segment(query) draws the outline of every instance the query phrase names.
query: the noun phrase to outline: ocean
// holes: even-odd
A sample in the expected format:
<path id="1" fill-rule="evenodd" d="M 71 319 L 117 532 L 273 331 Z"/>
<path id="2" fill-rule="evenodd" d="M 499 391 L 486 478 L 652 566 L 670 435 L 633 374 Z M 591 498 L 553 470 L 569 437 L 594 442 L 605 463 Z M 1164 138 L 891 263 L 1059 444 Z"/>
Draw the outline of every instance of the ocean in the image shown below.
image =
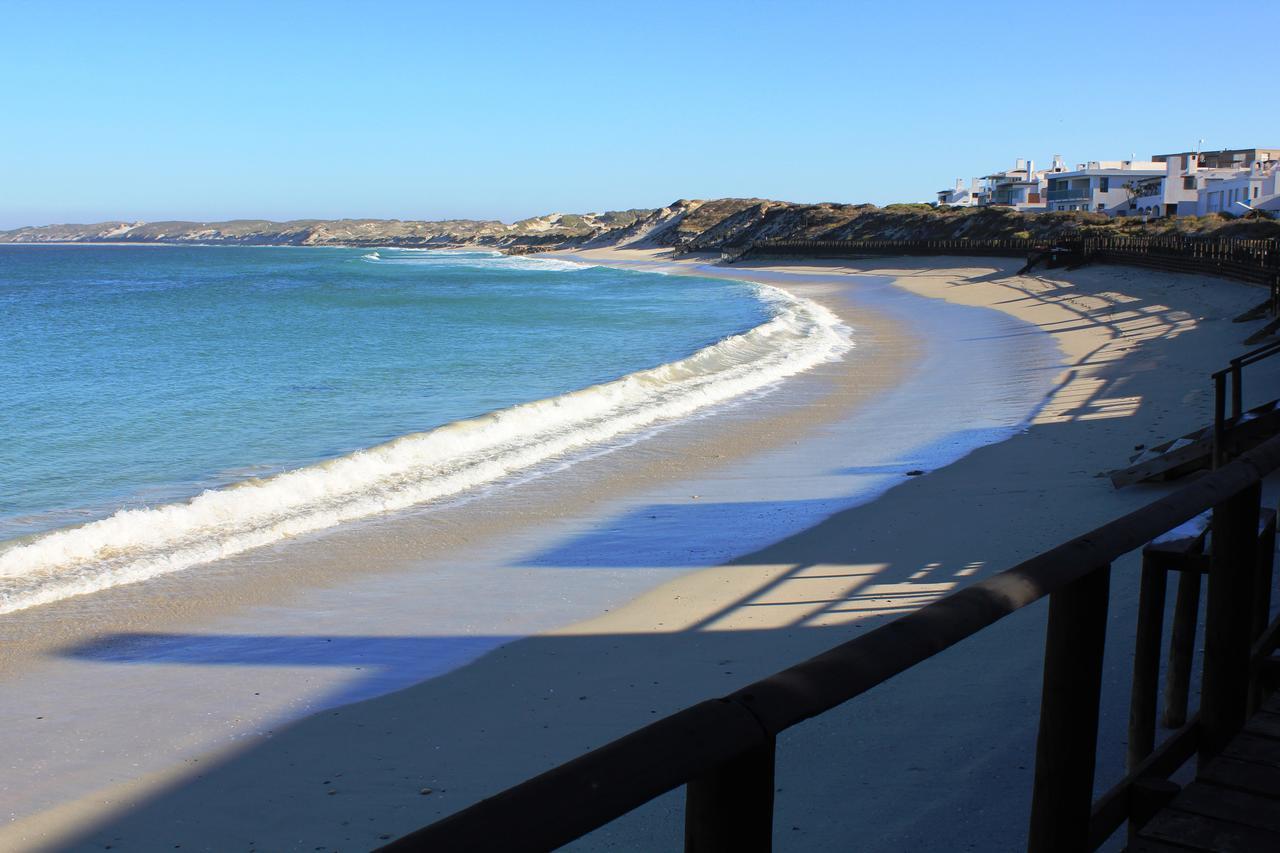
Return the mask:
<path id="1" fill-rule="evenodd" d="M 839 356 L 851 346 L 849 331 L 826 308 L 764 285 L 607 268 L 553 258 L 511 257 L 488 251 L 172 246 L 0 246 L 0 587 L 0 614 L 154 577 L 339 524 L 464 495 L 478 488 L 559 468 L 580 455 L 624 443 L 650 429 L 761 392 L 788 376 Z"/>

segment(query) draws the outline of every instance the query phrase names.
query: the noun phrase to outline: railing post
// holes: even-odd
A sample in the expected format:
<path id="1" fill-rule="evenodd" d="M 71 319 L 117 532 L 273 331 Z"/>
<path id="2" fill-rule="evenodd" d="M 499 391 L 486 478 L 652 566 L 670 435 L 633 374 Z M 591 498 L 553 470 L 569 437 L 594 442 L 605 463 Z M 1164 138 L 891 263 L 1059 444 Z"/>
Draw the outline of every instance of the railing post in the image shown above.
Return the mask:
<path id="1" fill-rule="evenodd" d="M 1127 768 L 1131 773 L 1154 749 L 1163 621 L 1167 591 L 1167 571 L 1148 556 L 1144 555 L 1141 573 L 1131 696 L 1129 714 L 1129 735 L 1127 759 Z"/>
<path id="2" fill-rule="evenodd" d="M 772 832 L 775 754 L 775 738 L 769 740 L 725 762 L 704 776 L 690 781 L 686 786 L 685 849 L 688 853 L 733 853 L 737 851 L 766 853 L 772 849 Z"/>
<path id="3" fill-rule="evenodd" d="M 1265 630 L 1270 620 L 1271 597 L 1274 569 L 1274 556 L 1277 532 L 1277 519 L 1273 514 L 1268 522 L 1260 531 L 1258 541 L 1257 562 L 1255 567 L 1254 608 L 1251 630 L 1251 639 L 1256 641 Z"/>
<path id="4" fill-rule="evenodd" d="M 1211 566 L 1206 610 L 1201 709 L 1202 732 L 1199 768 L 1220 753 L 1227 743 L 1244 725 L 1247 715 L 1251 668 L 1252 603 L 1256 572 L 1258 526 L 1262 485 L 1255 483 L 1223 501 L 1213 510 Z"/>
<path id="5" fill-rule="evenodd" d="M 1202 579 L 1198 572 L 1184 571 L 1179 573 L 1171 631 L 1169 663 L 1166 678 L 1163 723 L 1166 727 L 1176 729 L 1185 725 L 1187 718 L 1190 679 L 1193 666 Z"/>
<path id="6" fill-rule="evenodd" d="M 1225 444 L 1226 378 L 1225 373 L 1220 372 L 1214 375 L 1215 391 L 1215 403 L 1213 433 L 1212 464 L 1215 469 L 1221 466 L 1225 460 Z"/>
<path id="7" fill-rule="evenodd" d="M 1250 634 L 1252 643 L 1256 642 L 1265 632 L 1270 620 L 1271 594 L 1274 576 L 1274 558 L 1278 517 L 1273 512 L 1260 534 L 1257 543 L 1257 553 L 1254 571 L 1253 602 L 1254 608 Z M 1266 696 L 1265 692 L 1256 676 L 1251 679 L 1248 714 L 1256 713 Z"/>
<path id="8" fill-rule="evenodd" d="M 1237 362 L 1231 363 L 1231 375 L 1232 417 L 1238 421 L 1242 414 L 1242 366 Z"/>
<path id="9" fill-rule="evenodd" d="M 1028 849 L 1032 853 L 1073 853 L 1087 848 L 1095 769 L 1102 668 L 1109 597 L 1110 566 L 1101 566 L 1051 595 L 1046 639 L 1044 676 Z"/>

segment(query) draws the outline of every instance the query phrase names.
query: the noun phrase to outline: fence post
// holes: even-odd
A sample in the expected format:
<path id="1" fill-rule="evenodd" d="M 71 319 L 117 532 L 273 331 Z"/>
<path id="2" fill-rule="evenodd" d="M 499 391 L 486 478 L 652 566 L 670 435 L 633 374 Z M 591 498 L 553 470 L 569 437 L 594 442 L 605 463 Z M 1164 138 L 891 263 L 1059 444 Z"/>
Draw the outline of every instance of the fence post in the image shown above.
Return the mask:
<path id="1" fill-rule="evenodd" d="M 1258 536 L 1256 563 L 1254 571 L 1253 602 L 1254 608 L 1251 626 L 1251 643 L 1256 642 L 1265 632 L 1270 620 L 1271 594 L 1274 575 L 1274 559 L 1278 518 L 1273 511 Z M 1266 696 L 1258 678 L 1254 677 L 1251 681 L 1248 714 L 1256 713 Z"/>
<path id="2" fill-rule="evenodd" d="M 1226 376 L 1224 372 L 1219 372 L 1213 376 L 1215 387 L 1215 402 L 1212 455 L 1212 467 L 1216 469 L 1222 465 L 1225 460 L 1226 452 L 1225 444 Z"/>
<path id="3" fill-rule="evenodd" d="M 1044 676 L 1028 848 L 1029 853 L 1073 853 L 1087 848 L 1094 781 L 1101 681 L 1109 592 L 1110 566 L 1099 567 L 1051 595 L 1046 639 Z"/>
<path id="4" fill-rule="evenodd" d="M 1255 483 L 1220 503 L 1213 511 L 1211 564 L 1206 610 L 1203 676 L 1202 680 L 1200 768 L 1221 752 L 1228 742 L 1243 726 L 1247 717 L 1251 669 L 1252 604 L 1258 553 L 1257 542 L 1261 495 L 1261 483 Z"/>
<path id="5" fill-rule="evenodd" d="M 1188 706 L 1190 678 L 1193 665 L 1202 579 L 1198 572 L 1184 571 L 1179 573 L 1178 587 L 1176 592 L 1173 621 L 1171 629 L 1169 665 L 1166 677 L 1163 723 L 1167 728 L 1179 728 L 1186 723 Z"/>
<path id="6" fill-rule="evenodd" d="M 1256 641 L 1265 630 L 1270 620 L 1271 593 L 1274 570 L 1274 555 L 1276 544 L 1277 519 L 1273 514 L 1259 533 L 1257 563 L 1255 571 L 1254 610 L 1251 632 L 1252 639 Z"/>
<path id="7" fill-rule="evenodd" d="M 1149 556 L 1144 555 L 1141 573 L 1129 718 L 1129 733 L 1127 768 L 1130 772 L 1154 750 L 1156 719 L 1163 620 L 1167 593 L 1167 570 L 1157 565 Z"/>
<path id="8" fill-rule="evenodd" d="M 766 853 L 772 849 L 772 830 L 775 758 L 775 738 L 769 740 L 723 763 L 704 776 L 690 781 L 686 786 L 685 849 L 688 853 Z"/>
<path id="9" fill-rule="evenodd" d="M 1233 361 L 1231 365 L 1231 375 L 1232 417 L 1238 421 L 1243 412 L 1242 407 L 1242 367 L 1238 361 Z"/>

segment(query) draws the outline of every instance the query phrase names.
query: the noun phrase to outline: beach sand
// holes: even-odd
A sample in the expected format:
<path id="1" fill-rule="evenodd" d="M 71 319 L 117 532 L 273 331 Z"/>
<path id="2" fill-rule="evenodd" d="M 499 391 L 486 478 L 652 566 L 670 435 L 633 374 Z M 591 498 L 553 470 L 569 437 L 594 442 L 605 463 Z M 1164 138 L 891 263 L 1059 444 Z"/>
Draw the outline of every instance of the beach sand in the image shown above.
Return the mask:
<path id="1" fill-rule="evenodd" d="M 648 509 L 667 483 L 706 482 L 707 494 L 666 497 L 682 507 L 740 487 L 805 529 L 716 566 L 713 552 L 664 575 L 657 559 L 605 566 L 603 587 L 540 620 L 515 619 L 524 638 L 481 645 L 437 678 L 234 741 L 193 736 L 190 757 L 101 778 L 68 779 L 62 798 L 29 798 L 0 836 L 4 849 L 78 846 L 88 849 L 368 849 L 696 701 L 728 692 L 1152 500 L 1169 486 L 1140 486 L 1116 493 L 1101 472 L 1124 465 L 1136 446 L 1171 438 L 1207 421 L 1213 400 L 1207 375 L 1237 353 L 1254 324 L 1233 325 L 1229 319 L 1264 296 L 1257 288 L 1214 279 L 1107 266 L 1014 278 L 1014 261 L 944 259 L 705 266 L 706 260 L 669 261 L 647 252 L 589 253 L 596 260 L 788 284 L 848 315 L 865 346 L 860 370 L 837 364 L 786 385 L 758 423 L 744 407 L 663 435 L 544 481 L 538 507 L 512 521 L 513 496 L 477 502 L 449 554 L 469 556 L 502 540 L 517 550 L 545 540 L 520 532 L 566 522 L 556 538 L 592 536 L 597 501 L 633 495 Z M 776 841 L 781 849 L 1004 849 L 1021 847 L 1030 795 L 1044 619 L 1043 605 L 1025 611 L 833 712 L 788 731 L 779 741 Z M 882 470 L 843 470 L 844 458 L 826 459 L 837 493 L 815 502 L 816 474 L 791 483 L 785 473 L 796 459 L 841 452 L 833 424 L 852 423 L 890 439 L 899 422 L 875 422 L 878 408 L 925 358 L 929 344 L 907 318 L 857 297 L 860 286 L 892 280 L 893 291 L 1001 313 L 1010 394 L 1046 389 L 1027 422 L 998 438 L 883 460 Z M 407 577 L 423 546 L 422 517 L 411 517 L 290 547 L 231 609 L 305 607 L 293 588 L 300 583 L 322 593 L 341 586 L 339 567 L 376 541 L 380 577 Z M 1098 775 L 1102 788 L 1121 772 L 1137 576 L 1131 558 L 1116 565 Z M 582 849 L 658 850 L 679 848 L 681 800 L 675 791 L 579 842 Z M 115 612 L 118 616 L 57 636 L 65 646 L 98 632 L 204 627 L 232 615 L 224 605 L 189 604 L 143 625 L 124 603 Z M 422 633 L 447 623 L 441 610 L 477 595 L 509 593 L 518 614 L 522 591 L 550 583 L 586 584 L 573 565 L 535 573 L 526 570 L 498 577 L 496 588 L 461 587 L 452 601 L 423 606 Z M 31 638 L 29 662 L 14 667 L 7 688 L 113 670 L 91 656 L 46 662 L 54 646 Z M 908 401 L 920 423 L 944 425 L 961 414 L 921 396 Z M 109 714 L 98 729 L 81 717 L 82 740 L 116 737 L 126 756 L 131 738 Z M 1245 389 L 1275 387 L 1277 370 L 1263 363 Z M 745 481 L 731 479 L 770 453 L 775 463 Z M 233 585 L 244 576 L 230 569 L 198 583 Z M 566 625 L 557 618 L 585 607 L 599 613 Z M 280 707 L 254 714 L 247 699 L 241 717 L 266 722 Z M 299 558 L 308 546 L 329 554 L 329 561 Z M 921 458 L 924 476 L 905 476 L 905 466 Z M 287 566 L 320 565 L 303 578 Z M 14 770 L 43 769 L 15 759 Z M 875 450 L 850 446 L 849 458 Z"/>

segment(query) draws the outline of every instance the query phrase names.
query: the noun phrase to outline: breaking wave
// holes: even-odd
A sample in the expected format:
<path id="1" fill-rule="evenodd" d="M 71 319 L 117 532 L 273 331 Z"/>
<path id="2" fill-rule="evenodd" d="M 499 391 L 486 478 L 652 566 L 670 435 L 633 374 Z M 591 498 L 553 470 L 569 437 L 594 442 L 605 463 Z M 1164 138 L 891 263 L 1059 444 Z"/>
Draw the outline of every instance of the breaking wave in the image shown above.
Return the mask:
<path id="1" fill-rule="evenodd" d="M 682 359 L 563 395 L 522 404 L 401 438 L 320 463 L 203 492 L 189 500 L 146 508 L 121 510 L 107 518 L 13 542 L 0 553 L 0 614 L 166 574 L 346 522 L 446 498 L 585 448 L 725 402 L 841 356 L 853 346 L 848 328 L 827 308 L 768 286 L 760 289 L 775 313 L 767 322 L 706 347 Z M 400 262 L 389 259 L 365 256 L 371 262 Z M 451 251 L 449 263 L 466 260 Z M 547 263 L 553 259 L 527 258 L 528 262 Z"/>
<path id="2" fill-rule="evenodd" d="M 501 252 L 488 250 L 446 250 L 411 248 L 395 248 L 391 249 L 379 249 L 361 256 L 360 260 L 370 263 L 397 265 L 428 266 L 445 265 L 481 269 L 530 270 L 539 271 L 573 271 L 593 268 L 592 264 L 534 255 L 508 255 Z"/>

